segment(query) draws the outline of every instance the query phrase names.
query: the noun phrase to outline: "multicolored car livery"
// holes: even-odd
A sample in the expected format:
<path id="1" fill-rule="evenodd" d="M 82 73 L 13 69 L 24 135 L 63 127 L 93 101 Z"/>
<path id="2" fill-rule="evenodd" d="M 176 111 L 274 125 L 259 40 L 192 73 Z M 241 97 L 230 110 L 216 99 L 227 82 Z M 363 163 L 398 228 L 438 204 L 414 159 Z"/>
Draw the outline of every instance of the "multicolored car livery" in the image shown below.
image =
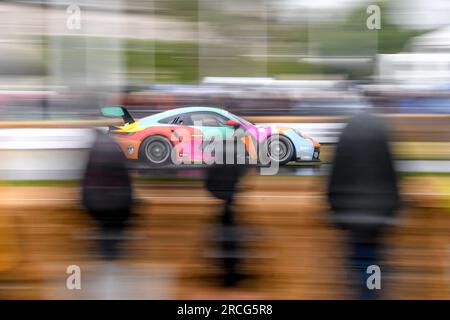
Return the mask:
<path id="1" fill-rule="evenodd" d="M 320 145 L 317 141 L 292 128 L 274 125 L 256 125 L 223 109 L 208 107 L 189 107 L 173 109 L 135 120 L 124 107 L 106 107 L 101 109 L 103 115 L 109 117 L 122 117 L 124 124 L 116 127 L 110 127 L 110 133 L 118 143 L 126 158 L 136 160 L 142 160 L 153 166 L 165 165 L 171 163 L 210 163 L 212 157 L 217 160 L 215 153 L 205 152 L 212 141 L 227 141 L 238 140 L 245 148 L 246 157 L 257 162 L 265 155 L 267 159 L 283 164 L 292 161 L 319 161 Z M 224 153 L 229 152 L 224 142 Z"/>

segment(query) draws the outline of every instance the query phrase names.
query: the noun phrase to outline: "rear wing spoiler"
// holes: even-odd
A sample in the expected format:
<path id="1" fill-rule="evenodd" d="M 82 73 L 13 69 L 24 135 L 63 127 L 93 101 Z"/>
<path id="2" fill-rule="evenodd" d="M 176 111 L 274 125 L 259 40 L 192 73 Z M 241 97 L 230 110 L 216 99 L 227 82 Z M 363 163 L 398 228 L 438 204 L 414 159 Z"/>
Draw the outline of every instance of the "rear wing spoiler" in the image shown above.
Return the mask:
<path id="1" fill-rule="evenodd" d="M 106 117 L 113 118 L 121 117 L 123 119 L 124 123 L 126 123 L 130 124 L 135 122 L 135 120 L 131 115 L 127 109 L 121 106 L 107 106 L 102 108 L 101 109 L 101 114 Z"/>

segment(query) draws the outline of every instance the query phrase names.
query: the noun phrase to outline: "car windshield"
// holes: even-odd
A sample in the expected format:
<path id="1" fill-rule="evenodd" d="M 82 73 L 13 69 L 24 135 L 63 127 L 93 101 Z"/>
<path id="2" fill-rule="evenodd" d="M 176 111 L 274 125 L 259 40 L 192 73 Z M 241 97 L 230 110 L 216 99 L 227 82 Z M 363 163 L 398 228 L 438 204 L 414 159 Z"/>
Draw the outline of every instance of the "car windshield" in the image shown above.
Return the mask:
<path id="1" fill-rule="evenodd" d="M 230 113 L 230 115 L 240 122 L 246 125 L 253 125 L 252 123 L 236 115 Z"/>

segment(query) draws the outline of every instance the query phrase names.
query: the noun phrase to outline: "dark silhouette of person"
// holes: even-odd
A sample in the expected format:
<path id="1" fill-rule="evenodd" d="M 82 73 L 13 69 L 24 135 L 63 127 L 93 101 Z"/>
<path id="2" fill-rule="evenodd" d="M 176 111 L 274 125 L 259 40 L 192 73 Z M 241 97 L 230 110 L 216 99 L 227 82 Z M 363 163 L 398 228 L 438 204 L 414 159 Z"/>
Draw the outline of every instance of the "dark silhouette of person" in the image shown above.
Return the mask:
<path id="1" fill-rule="evenodd" d="M 103 258 L 113 260 L 120 257 L 119 245 L 125 229 L 132 215 L 133 197 L 131 181 L 124 156 L 116 142 L 107 134 L 97 130 L 96 139 L 91 149 L 87 165 L 82 182 L 82 204 L 92 218 L 99 224 L 100 234 L 99 248 Z"/>
<path id="2" fill-rule="evenodd" d="M 341 135 L 336 151 L 329 183 L 328 195 L 330 206 L 332 210 L 332 221 L 339 227 L 349 232 L 349 258 L 350 276 L 352 284 L 357 291 L 360 299 L 373 299 L 379 297 L 379 290 L 375 289 L 370 290 L 367 285 L 368 274 L 367 268 L 372 265 L 378 265 L 383 273 L 383 269 L 380 265 L 380 251 L 382 236 L 387 227 L 395 223 L 394 217 L 400 202 L 397 180 L 392 157 L 388 144 L 387 132 L 380 118 L 366 113 L 360 113 L 351 119 Z"/>
<path id="3" fill-rule="evenodd" d="M 212 165 L 207 168 L 205 183 L 207 190 L 215 197 L 223 201 L 223 206 L 219 216 L 218 236 L 221 253 L 220 260 L 224 275 L 224 285 L 228 287 L 235 286 L 243 275 L 239 272 L 240 256 L 240 246 L 237 229 L 237 222 L 234 204 L 234 200 L 238 184 L 240 180 L 247 170 L 245 165 L 232 164 Z"/>

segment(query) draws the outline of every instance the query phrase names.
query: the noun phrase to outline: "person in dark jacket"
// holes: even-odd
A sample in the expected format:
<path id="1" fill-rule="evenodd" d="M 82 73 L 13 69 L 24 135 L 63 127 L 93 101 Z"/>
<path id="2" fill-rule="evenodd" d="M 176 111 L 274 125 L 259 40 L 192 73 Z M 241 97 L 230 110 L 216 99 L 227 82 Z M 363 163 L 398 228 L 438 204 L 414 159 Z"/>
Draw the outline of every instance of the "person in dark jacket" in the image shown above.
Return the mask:
<path id="1" fill-rule="evenodd" d="M 236 228 L 237 224 L 234 206 L 234 200 L 239 181 L 246 172 L 246 165 L 224 164 L 222 165 L 212 165 L 207 169 L 205 185 L 208 191 L 215 197 L 223 201 L 223 205 L 219 219 L 219 240 L 221 252 L 221 262 L 224 273 L 224 285 L 228 287 L 236 285 L 241 275 L 238 270 L 240 259 L 239 257 L 240 251 L 238 236 Z"/>
<path id="2" fill-rule="evenodd" d="M 385 129 L 381 119 L 370 114 L 362 113 L 351 119 L 341 135 L 337 148 L 329 183 L 328 196 L 333 215 L 332 220 L 337 226 L 349 232 L 350 246 L 350 274 L 353 283 L 359 291 L 359 299 L 371 299 L 377 297 L 379 293 L 376 289 L 370 290 L 367 286 L 366 280 L 371 275 L 367 273 L 367 268 L 372 265 L 380 266 L 379 256 L 380 252 L 381 238 L 386 228 L 394 223 L 394 217 L 400 201 L 396 175 Z"/>
<path id="3" fill-rule="evenodd" d="M 119 250 L 120 240 L 129 221 L 132 215 L 133 198 L 131 181 L 124 156 L 116 142 L 109 135 L 97 130 L 97 136 L 90 153 L 82 184 L 82 204 L 88 212 L 91 217 L 99 224 L 100 230 L 100 248 L 102 256 L 107 259 L 114 259 L 118 258 L 120 254 Z"/>

